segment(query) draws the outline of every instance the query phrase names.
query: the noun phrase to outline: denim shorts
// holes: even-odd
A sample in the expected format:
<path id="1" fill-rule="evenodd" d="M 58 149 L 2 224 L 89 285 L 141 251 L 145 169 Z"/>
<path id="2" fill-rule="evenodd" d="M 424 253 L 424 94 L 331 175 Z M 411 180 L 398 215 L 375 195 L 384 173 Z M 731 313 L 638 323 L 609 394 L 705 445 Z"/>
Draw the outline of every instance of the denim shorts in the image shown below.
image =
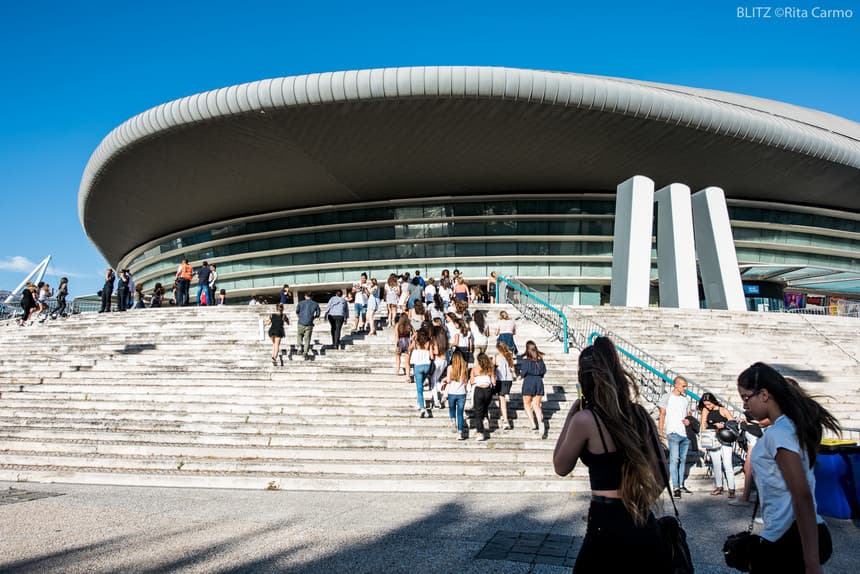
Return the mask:
<path id="1" fill-rule="evenodd" d="M 368 305 L 364 304 L 355 303 L 354 306 L 354 313 L 356 317 L 361 317 L 365 315 L 367 310 L 367 306 Z"/>

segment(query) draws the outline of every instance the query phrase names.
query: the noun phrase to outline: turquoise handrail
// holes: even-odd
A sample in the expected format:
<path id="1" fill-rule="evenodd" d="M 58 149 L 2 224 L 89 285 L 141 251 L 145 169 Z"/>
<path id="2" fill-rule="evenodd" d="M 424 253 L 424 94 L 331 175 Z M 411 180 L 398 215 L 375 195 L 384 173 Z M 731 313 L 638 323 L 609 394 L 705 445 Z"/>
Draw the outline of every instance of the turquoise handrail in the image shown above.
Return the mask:
<path id="1" fill-rule="evenodd" d="M 500 293 L 504 303 L 504 293 L 499 284 L 503 282 L 515 290 L 535 301 L 559 316 L 562 320 L 563 330 L 562 336 L 563 344 L 563 351 L 565 354 L 569 353 L 569 338 L 568 322 L 565 313 L 535 294 L 527 291 L 509 280 L 498 273 L 496 281 L 496 289 L 497 297 Z"/>
<path id="2" fill-rule="evenodd" d="M 665 374 L 620 346 L 616 346 L 617 350 L 629 359 L 658 377 L 669 385 L 674 385 L 674 380 Z M 601 333 L 594 331 L 587 336 L 588 344 L 591 345 L 596 337 L 601 336 Z M 687 389 L 686 394 L 691 397 L 696 401 L 700 400 L 701 397 L 695 393 Z"/>

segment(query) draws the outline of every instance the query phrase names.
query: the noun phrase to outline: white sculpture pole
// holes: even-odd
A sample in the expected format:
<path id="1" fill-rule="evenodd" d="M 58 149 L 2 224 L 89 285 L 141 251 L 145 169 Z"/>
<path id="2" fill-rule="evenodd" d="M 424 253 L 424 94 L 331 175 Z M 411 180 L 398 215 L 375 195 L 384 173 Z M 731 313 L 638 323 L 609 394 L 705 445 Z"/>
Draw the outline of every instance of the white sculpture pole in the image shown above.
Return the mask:
<path id="1" fill-rule="evenodd" d="M 695 235 L 695 240 L 707 308 L 743 311 L 747 310 L 724 193 L 722 189 L 717 187 L 707 187 L 691 196 Z"/>
<path id="2" fill-rule="evenodd" d="M 41 281 L 45 273 L 50 260 L 53 256 L 49 255 L 38 264 L 11 293 L 3 303 L 10 303 L 15 296 L 20 294 L 25 285 L 29 282 L 37 283 Z"/>
<path id="3" fill-rule="evenodd" d="M 686 185 L 674 183 L 655 192 L 655 199 L 658 205 L 657 220 L 657 260 L 659 284 L 660 307 L 699 309 L 697 272 L 694 245 L 694 237 L 690 189 Z"/>
<path id="4" fill-rule="evenodd" d="M 649 297 L 653 217 L 654 183 L 650 178 L 637 175 L 618 185 L 616 198 L 610 304 L 614 306 L 648 307 Z"/>

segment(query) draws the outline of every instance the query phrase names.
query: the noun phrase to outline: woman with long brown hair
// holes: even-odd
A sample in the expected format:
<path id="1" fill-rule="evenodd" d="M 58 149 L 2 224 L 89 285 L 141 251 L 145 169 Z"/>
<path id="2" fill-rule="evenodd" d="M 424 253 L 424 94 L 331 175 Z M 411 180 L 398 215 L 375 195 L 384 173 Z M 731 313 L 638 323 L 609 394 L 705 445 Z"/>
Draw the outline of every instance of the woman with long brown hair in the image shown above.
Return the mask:
<path id="1" fill-rule="evenodd" d="M 738 376 L 738 393 L 746 408 L 756 420 L 768 419 L 774 421 L 752 449 L 751 465 L 759 496 L 764 527 L 750 557 L 750 573 L 755 574 L 777 572 L 781 574 L 822 572 L 821 566 L 832 554 L 832 541 L 827 527 L 817 513 L 815 498 L 815 477 L 813 471 L 824 428 L 840 435 L 842 429 L 834 416 L 811 397 L 794 380 L 783 376 L 771 366 L 758 361 Z"/>
<path id="2" fill-rule="evenodd" d="M 522 381 L 521 391 L 524 409 L 531 425 L 532 430 L 537 431 L 542 439 L 546 439 L 546 429 L 543 418 L 541 401 L 545 392 L 543 378 L 547 371 L 543 358 L 543 354 L 538 348 L 535 342 L 530 340 L 526 344 L 526 348 L 520 367 L 520 374 Z"/>
<path id="3" fill-rule="evenodd" d="M 488 415 L 495 382 L 494 365 L 492 360 L 484 353 L 478 353 L 476 363 L 471 370 L 469 384 L 474 386 L 474 418 L 477 435 L 476 440 L 485 442 L 489 437 L 489 420 L 485 429 L 484 420 Z"/>
<path id="4" fill-rule="evenodd" d="M 401 367 L 401 355 L 409 353 L 409 347 L 413 331 L 408 315 L 402 312 L 393 330 L 395 347 L 395 374 L 402 374 L 409 375 L 405 367 Z"/>
<path id="5" fill-rule="evenodd" d="M 466 385 L 468 381 L 468 365 L 460 350 L 454 350 L 445 378 L 442 383 L 442 389 L 447 390 L 448 396 L 449 413 L 452 427 L 458 434 L 458 440 L 464 440 L 468 438 L 468 429 L 464 427 L 464 412 L 466 400 Z"/>
<path id="6" fill-rule="evenodd" d="M 574 573 L 609 572 L 671 572 L 670 559 L 666 552 L 651 508 L 665 486 L 658 467 L 659 459 L 654 447 L 656 434 L 655 425 L 644 409 L 638 404 L 639 390 L 634 378 L 621 364 L 614 344 L 607 337 L 598 337 L 592 346 L 586 347 L 580 355 L 578 375 L 583 397 L 576 401 L 569 412 L 554 451 L 553 459 L 555 471 L 562 476 L 569 474 L 580 459 L 588 467 L 592 495 L 585 538 L 574 566 Z"/>
<path id="7" fill-rule="evenodd" d="M 434 325 L 431 331 L 431 346 L 430 348 L 434 366 L 431 375 L 431 386 L 434 408 L 442 408 L 443 394 L 441 388 L 441 381 L 444 377 L 447 363 L 446 356 L 448 349 L 448 336 L 445 327 L 441 325 L 436 326 Z"/>

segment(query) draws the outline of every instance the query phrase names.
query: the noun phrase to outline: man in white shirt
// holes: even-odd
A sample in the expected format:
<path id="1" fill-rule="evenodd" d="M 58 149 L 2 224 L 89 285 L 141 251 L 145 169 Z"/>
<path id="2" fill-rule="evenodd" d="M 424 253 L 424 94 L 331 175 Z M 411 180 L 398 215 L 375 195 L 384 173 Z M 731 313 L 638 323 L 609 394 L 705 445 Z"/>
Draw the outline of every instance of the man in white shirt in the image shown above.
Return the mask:
<path id="1" fill-rule="evenodd" d="M 690 423 L 687 418 L 690 414 L 689 399 L 686 394 L 687 382 L 683 377 L 679 376 L 674 379 L 674 389 L 659 400 L 660 412 L 658 427 L 660 435 L 667 437 L 669 448 L 669 471 L 674 496 L 680 499 L 682 491 L 690 493 L 683 484 L 684 478 L 686 458 L 690 443 L 686 433 L 686 428 Z"/>

